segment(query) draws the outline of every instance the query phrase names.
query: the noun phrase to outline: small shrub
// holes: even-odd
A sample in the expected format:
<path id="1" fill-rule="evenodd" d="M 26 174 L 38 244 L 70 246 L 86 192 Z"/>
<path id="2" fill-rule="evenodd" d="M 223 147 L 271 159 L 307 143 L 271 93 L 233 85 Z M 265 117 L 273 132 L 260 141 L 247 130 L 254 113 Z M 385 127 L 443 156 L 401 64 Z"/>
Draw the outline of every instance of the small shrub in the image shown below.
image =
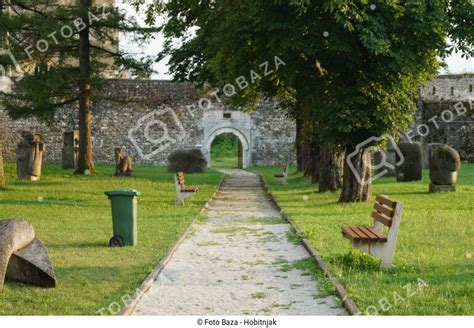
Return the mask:
<path id="1" fill-rule="evenodd" d="M 373 257 L 368 254 L 362 252 L 357 249 L 352 249 L 350 252 L 340 258 L 339 262 L 345 267 L 356 269 L 373 270 L 378 270 L 380 265 L 379 260 Z"/>
<path id="2" fill-rule="evenodd" d="M 172 153 L 168 158 L 168 163 L 167 167 L 169 172 L 202 173 L 206 171 L 207 167 L 207 163 L 206 159 L 200 150 L 196 149 L 190 150 L 179 150 Z"/>

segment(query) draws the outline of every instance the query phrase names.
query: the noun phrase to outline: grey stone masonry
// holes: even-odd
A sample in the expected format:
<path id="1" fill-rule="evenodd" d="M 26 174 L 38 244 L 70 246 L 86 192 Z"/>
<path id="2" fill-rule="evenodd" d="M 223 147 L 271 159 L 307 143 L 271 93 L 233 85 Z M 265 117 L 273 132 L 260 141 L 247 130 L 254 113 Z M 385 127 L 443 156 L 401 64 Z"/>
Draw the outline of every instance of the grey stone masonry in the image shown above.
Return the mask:
<path id="1" fill-rule="evenodd" d="M 295 160 L 295 126 L 292 120 L 286 118 L 286 112 L 274 103 L 262 103 L 254 112 L 246 113 L 228 108 L 212 108 L 205 110 L 198 105 L 201 97 L 196 86 L 192 83 L 178 83 L 167 81 L 145 80 L 109 80 L 100 92 L 102 100 L 93 104 L 92 115 L 92 133 L 95 162 L 100 163 L 114 163 L 114 151 L 116 147 L 122 148 L 123 152 L 131 156 L 136 164 L 165 164 L 169 154 L 178 149 L 192 149 L 198 146 L 203 148 L 206 156 L 210 157 L 210 146 L 215 137 L 222 133 L 232 133 L 238 137 L 246 153 L 244 166 L 272 165 Z M 48 163 L 61 163 L 64 133 L 77 129 L 77 108 L 64 108 L 57 116 L 56 122 L 52 128 L 33 119 L 12 121 L 0 108 L 0 127 L 4 130 L 2 138 L 5 148 L 5 159 L 12 162 L 15 158 L 15 148 L 21 137 L 21 131 L 27 131 L 40 134 L 48 145 L 44 160 Z"/>
<path id="2" fill-rule="evenodd" d="M 432 81 L 424 88 L 420 90 L 421 99 L 425 102 L 455 101 L 471 99 L 474 97 L 474 74 L 461 74 L 459 75 L 441 75 Z"/>
<path id="3" fill-rule="evenodd" d="M 423 143 L 425 147 L 432 143 L 441 143 L 449 145 L 458 151 L 463 161 L 474 162 L 474 74 L 465 74 L 461 75 L 443 75 L 434 80 L 425 88 L 420 91 L 421 96 L 417 103 L 419 110 L 415 116 L 415 119 L 413 131 L 419 136 L 415 139 Z"/>
<path id="4" fill-rule="evenodd" d="M 288 117 L 286 111 L 273 102 L 264 102 L 258 105 L 255 111 L 246 113 L 227 107 L 215 107 L 205 110 L 198 105 L 202 96 L 194 83 L 177 83 L 168 81 L 146 80 L 109 80 L 102 90 L 97 91 L 103 100 L 93 103 L 92 135 L 94 146 L 94 156 L 97 163 L 114 163 L 114 150 L 117 146 L 133 158 L 135 164 L 165 164 L 169 154 L 178 149 L 201 148 L 206 157 L 210 161 L 210 147 L 215 137 L 223 133 L 231 133 L 238 137 L 242 147 L 243 167 L 287 164 L 295 161 L 295 123 Z M 474 74 L 439 76 L 420 91 L 420 97 L 417 101 L 419 110 L 414 117 L 414 131 L 420 126 L 423 133 L 428 128 L 430 133 L 413 138 L 425 145 L 432 143 L 445 143 L 456 149 L 460 153 L 462 161 L 474 161 L 474 121 L 473 98 Z M 56 122 L 52 128 L 33 119 L 12 121 L 0 108 L 0 139 L 4 145 L 4 161 L 15 161 L 15 148 L 20 139 L 22 131 L 41 134 L 48 148 L 45 154 L 45 163 L 61 163 L 62 150 L 64 142 L 63 133 L 77 129 L 77 109 L 72 107 L 65 109 L 58 113 Z M 467 110 L 462 115 L 456 115 L 461 110 L 460 105 Z M 455 114 L 451 121 L 450 112 Z M 431 119 L 437 117 L 436 122 Z"/>

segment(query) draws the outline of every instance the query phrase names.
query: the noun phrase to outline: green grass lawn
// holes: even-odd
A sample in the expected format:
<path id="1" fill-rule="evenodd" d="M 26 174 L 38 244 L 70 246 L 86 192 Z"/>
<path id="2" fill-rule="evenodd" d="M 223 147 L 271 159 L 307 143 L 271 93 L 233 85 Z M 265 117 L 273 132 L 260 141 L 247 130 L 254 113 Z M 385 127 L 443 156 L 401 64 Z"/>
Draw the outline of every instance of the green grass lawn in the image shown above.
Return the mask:
<path id="1" fill-rule="evenodd" d="M 215 138 L 212 144 L 211 151 L 211 163 L 212 167 L 217 168 L 238 168 L 238 144 L 239 142 L 237 137 L 232 134 L 221 134 Z"/>
<path id="2" fill-rule="evenodd" d="M 404 212 L 402 218 L 393 268 L 384 270 L 378 268 L 366 257 L 351 251 L 350 241 L 342 237 L 340 229 L 342 225 L 371 225 L 373 221 L 369 216 L 375 201 L 355 204 L 338 204 L 338 193 L 316 193 L 317 187 L 299 173 L 290 173 L 288 186 L 282 186 L 273 178 L 273 174 L 281 171 L 281 167 L 255 169 L 256 172 L 262 173 L 273 195 L 298 228 L 319 252 L 343 283 L 349 293 L 362 311 L 368 314 L 413 315 L 473 315 L 474 293 L 474 164 L 463 164 L 458 181 L 458 192 L 452 193 L 428 194 L 428 172 L 425 170 L 423 181 L 412 183 L 397 183 L 395 178 L 383 178 L 376 181 L 373 186 L 373 195 L 382 194 L 404 203 Z"/>
<path id="3" fill-rule="evenodd" d="M 211 170 L 204 174 L 187 175 L 187 183 L 199 185 L 200 191 L 196 196 L 187 200 L 185 206 L 174 205 L 175 193 L 173 176 L 160 167 L 135 167 L 134 178 L 113 178 L 114 168 L 110 166 L 98 166 L 95 176 L 83 177 L 73 176 L 72 170 L 62 170 L 59 166 L 47 165 L 43 168 L 43 176 L 40 182 L 19 182 L 14 179 L 15 165 L 6 164 L 7 188 L 0 191 L 0 219 L 13 218 L 24 218 L 33 224 L 37 235 L 47 246 L 57 277 L 57 288 L 44 289 L 8 282 L 0 296 L 0 314 L 54 314 L 58 315 L 75 314 L 93 314 L 112 303 L 111 310 L 115 313 L 123 303 L 122 299 L 133 292 L 167 252 L 180 234 L 212 194 L 221 177 L 220 173 Z M 112 224 L 110 202 L 103 192 L 122 188 L 135 188 L 141 192 L 138 205 L 138 247 L 108 248 L 108 242 L 112 234 Z"/>
<path id="4" fill-rule="evenodd" d="M 225 168 L 229 169 L 234 168 L 238 168 L 238 161 L 237 156 L 233 157 L 220 157 L 212 158 L 212 167 L 215 168 Z"/>

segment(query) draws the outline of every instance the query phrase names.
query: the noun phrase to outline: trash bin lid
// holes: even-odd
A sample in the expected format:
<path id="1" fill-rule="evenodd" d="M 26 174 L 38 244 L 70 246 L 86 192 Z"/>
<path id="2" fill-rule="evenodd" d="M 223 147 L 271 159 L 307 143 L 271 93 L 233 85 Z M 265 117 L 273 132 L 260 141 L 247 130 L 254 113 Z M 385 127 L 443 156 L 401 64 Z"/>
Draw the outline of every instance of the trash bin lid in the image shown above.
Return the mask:
<path id="1" fill-rule="evenodd" d="M 140 194 L 140 192 L 134 189 L 122 189 L 120 190 L 116 190 L 105 192 L 105 195 L 110 196 L 131 196 L 129 197 L 139 196 Z"/>

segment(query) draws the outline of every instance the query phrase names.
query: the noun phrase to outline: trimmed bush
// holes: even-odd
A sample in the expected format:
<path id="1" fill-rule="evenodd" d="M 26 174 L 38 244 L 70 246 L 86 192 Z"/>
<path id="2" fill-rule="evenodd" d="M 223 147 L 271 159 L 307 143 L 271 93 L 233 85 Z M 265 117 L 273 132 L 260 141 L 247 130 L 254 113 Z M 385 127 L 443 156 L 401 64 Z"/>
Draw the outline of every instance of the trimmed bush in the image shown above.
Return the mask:
<path id="1" fill-rule="evenodd" d="M 198 173 L 206 172 L 207 167 L 207 163 L 206 159 L 200 150 L 196 149 L 190 150 L 179 150 L 172 153 L 168 158 L 168 163 L 167 165 L 168 171 L 173 172 Z"/>

